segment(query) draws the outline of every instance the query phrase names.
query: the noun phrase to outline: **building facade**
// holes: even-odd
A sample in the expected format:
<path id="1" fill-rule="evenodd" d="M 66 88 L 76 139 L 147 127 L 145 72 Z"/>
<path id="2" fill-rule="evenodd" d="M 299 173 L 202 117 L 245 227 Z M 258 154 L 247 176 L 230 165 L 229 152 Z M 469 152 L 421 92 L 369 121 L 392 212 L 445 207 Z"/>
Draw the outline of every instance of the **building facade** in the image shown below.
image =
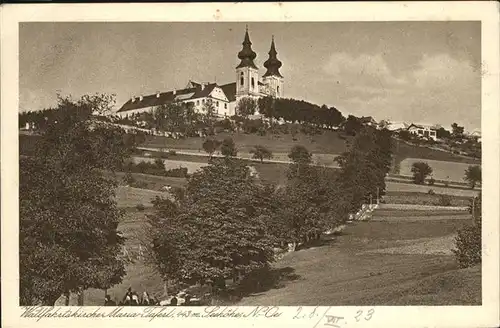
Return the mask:
<path id="1" fill-rule="evenodd" d="M 435 127 L 426 125 L 411 124 L 407 129 L 410 134 L 416 135 L 422 138 L 432 139 L 432 140 L 436 141 L 437 139 L 437 130 Z"/>
<path id="2" fill-rule="evenodd" d="M 260 78 L 259 70 L 254 61 L 257 55 L 252 49 L 248 28 L 245 32 L 242 49 L 237 55 L 240 62 L 235 69 L 235 82 L 225 84 L 209 83 L 202 83 L 190 81 L 185 88 L 138 97 L 132 96 L 115 114 L 124 117 L 130 115 L 152 111 L 158 106 L 176 102 L 181 103 L 190 103 L 198 113 L 204 113 L 209 101 L 213 106 L 218 117 L 229 117 L 236 114 L 238 101 L 243 98 L 248 97 L 255 99 L 267 96 L 282 98 L 284 94 L 284 78 L 279 71 L 283 63 L 278 58 L 274 38 L 272 36 L 269 57 L 264 64 L 266 71 Z"/>

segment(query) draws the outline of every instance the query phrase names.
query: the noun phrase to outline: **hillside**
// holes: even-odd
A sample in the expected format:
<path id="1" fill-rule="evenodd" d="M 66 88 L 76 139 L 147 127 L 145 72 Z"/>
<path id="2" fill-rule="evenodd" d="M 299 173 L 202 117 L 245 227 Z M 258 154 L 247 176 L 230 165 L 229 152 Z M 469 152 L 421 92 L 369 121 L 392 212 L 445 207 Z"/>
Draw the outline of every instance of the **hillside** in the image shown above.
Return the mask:
<path id="1" fill-rule="evenodd" d="M 320 135 L 312 136 L 299 133 L 293 138 L 291 134 L 283 134 L 277 135 L 269 134 L 262 136 L 254 134 L 234 133 L 220 133 L 215 137 L 220 140 L 226 137 L 232 137 L 240 152 L 249 152 L 255 145 L 263 145 L 274 153 L 288 153 L 291 148 L 295 145 L 304 145 L 311 153 L 324 154 L 332 154 L 337 155 L 346 151 L 348 142 L 351 137 L 344 137 L 339 132 L 327 130 Z M 443 151 L 410 145 L 399 141 L 395 140 L 394 155 L 395 153 L 395 162 L 399 163 L 407 158 L 416 158 L 420 159 L 475 164 L 480 164 L 479 160 L 465 157 Z M 204 153 L 202 145 L 204 139 L 192 137 L 183 139 L 177 139 L 155 136 L 147 136 L 145 143 L 141 146 L 146 147 L 164 149 L 186 150 Z M 19 139 L 20 155 L 28 155 L 32 153 L 36 144 L 37 136 L 27 135 L 20 134 Z"/>

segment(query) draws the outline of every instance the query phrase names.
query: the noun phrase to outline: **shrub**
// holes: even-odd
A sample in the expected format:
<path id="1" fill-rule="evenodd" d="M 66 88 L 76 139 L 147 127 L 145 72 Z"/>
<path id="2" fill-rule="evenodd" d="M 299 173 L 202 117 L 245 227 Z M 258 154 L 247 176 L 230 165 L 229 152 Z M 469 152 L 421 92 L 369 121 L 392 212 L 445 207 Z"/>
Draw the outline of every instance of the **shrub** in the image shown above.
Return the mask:
<path id="1" fill-rule="evenodd" d="M 431 195 L 435 195 L 435 193 L 433 189 L 429 189 L 428 194 Z"/>
<path id="2" fill-rule="evenodd" d="M 423 184 L 425 180 L 426 177 L 428 176 L 432 173 L 432 169 L 427 163 L 423 162 L 415 162 L 417 163 L 413 163 L 411 170 L 413 174 L 413 182 L 416 184 Z"/>
<path id="3" fill-rule="evenodd" d="M 143 211 L 145 210 L 145 206 L 141 203 L 140 203 L 136 205 L 136 209 L 139 211 Z"/>
<path id="4" fill-rule="evenodd" d="M 481 263 L 481 227 L 482 223 L 481 208 L 481 196 L 475 199 L 474 206 L 469 206 L 469 211 L 473 214 L 474 224 L 470 226 L 467 226 L 459 230 L 455 240 L 455 244 L 456 248 L 452 250 L 460 267 L 464 268 L 473 266 Z"/>
<path id="5" fill-rule="evenodd" d="M 174 156 L 177 154 L 175 150 L 169 150 L 168 153 L 169 155 Z"/>
<path id="6" fill-rule="evenodd" d="M 125 176 L 123 178 L 123 182 L 128 185 L 133 185 L 131 184 L 135 183 L 135 179 L 131 173 L 129 172 L 127 172 Z"/>
<path id="7" fill-rule="evenodd" d="M 167 177 L 173 177 L 186 178 L 188 175 L 188 169 L 184 167 L 180 167 L 180 168 L 173 169 L 165 171 L 164 175 Z"/>
<path id="8" fill-rule="evenodd" d="M 447 195 L 440 195 L 439 199 L 439 203 L 437 203 L 441 206 L 451 206 L 451 196 Z"/>
<path id="9" fill-rule="evenodd" d="M 431 177 L 428 182 L 429 185 L 434 185 L 435 183 L 435 179 Z"/>

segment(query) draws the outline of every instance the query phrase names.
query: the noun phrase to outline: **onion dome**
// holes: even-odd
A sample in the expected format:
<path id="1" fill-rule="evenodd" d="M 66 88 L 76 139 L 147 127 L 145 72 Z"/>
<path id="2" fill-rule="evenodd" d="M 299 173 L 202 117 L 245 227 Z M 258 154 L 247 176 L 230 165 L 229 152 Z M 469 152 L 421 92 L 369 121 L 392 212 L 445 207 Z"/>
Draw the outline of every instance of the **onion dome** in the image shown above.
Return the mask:
<path id="1" fill-rule="evenodd" d="M 249 67 L 257 69 L 256 64 L 252 61 L 257 57 L 256 53 L 252 50 L 251 46 L 252 44 L 249 37 L 248 30 L 248 26 L 246 29 L 244 40 L 242 44 L 243 46 L 242 50 L 238 53 L 238 57 L 241 61 L 239 65 L 235 68 Z"/>
<path id="2" fill-rule="evenodd" d="M 264 66 L 267 70 L 267 71 L 263 76 L 263 77 L 270 76 L 277 76 L 282 78 L 284 77 L 280 74 L 279 69 L 282 65 L 282 62 L 277 59 L 277 52 L 275 48 L 274 37 L 273 35 L 272 39 L 271 46 L 269 53 L 269 57 L 264 64 Z"/>

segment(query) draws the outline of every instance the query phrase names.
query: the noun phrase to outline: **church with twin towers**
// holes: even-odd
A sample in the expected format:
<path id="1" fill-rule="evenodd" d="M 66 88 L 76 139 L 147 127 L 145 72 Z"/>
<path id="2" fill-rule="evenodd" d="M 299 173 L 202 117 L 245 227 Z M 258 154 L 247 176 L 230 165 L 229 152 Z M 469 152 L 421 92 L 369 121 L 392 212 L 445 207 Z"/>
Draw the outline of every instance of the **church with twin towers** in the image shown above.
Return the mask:
<path id="1" fill-rule="evenodd" d="M 284 78 L 280 72 L 283 63 L 278 59 L 274 36 L 271 37 L 268 58 L 264 63 L 265 73 L 261 76 L 255 62 L 257 55 L 252 48 L 248 27 L 245 32 L 241 50 L 237 55 L 239 63 L 235 68 L 235 82 L 224 84 L 219 84 L 215 82 L 205 82 L 190 80 L 184 88 L 163 92 L 158 91 L 154 94 L 133 96 L 118 110 L 117 114 L 123 117 L 135 114 L 151 111 L 158 106 L 174 102 L 188 103 L 192 105 L 198 113 L 203 113 L 207 102 L 211 102 L 215 109 L 215 113 L 220 117 L 229 117 L 235 115 L 239 100 L 248 96 L 255 99 L 268 96 L 279 98 L 284 96 Z"/>

